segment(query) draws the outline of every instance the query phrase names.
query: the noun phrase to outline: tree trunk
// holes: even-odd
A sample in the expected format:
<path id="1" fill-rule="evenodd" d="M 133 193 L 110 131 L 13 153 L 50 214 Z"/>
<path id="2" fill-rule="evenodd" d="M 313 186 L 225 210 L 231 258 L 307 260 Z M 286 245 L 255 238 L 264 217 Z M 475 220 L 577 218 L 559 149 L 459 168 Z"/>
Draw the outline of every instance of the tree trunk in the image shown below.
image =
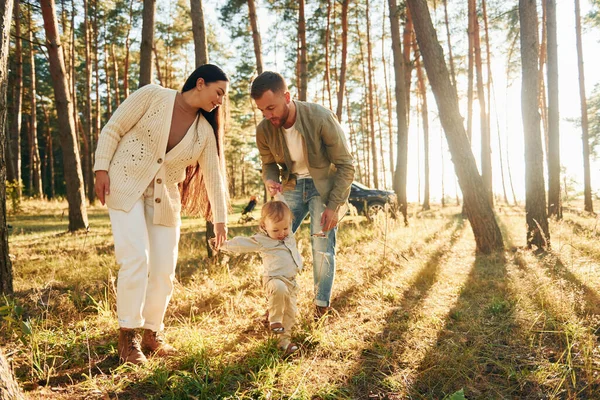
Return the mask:
<path id="1" fill-rule="evenodd" d="M 41 5 L 48 50 L 50 73 L 52 78 L 58 118 L 58 124 L 61 128 L 59 132 L 63 156 L 64 174 L 66 183 L 67 199 L 69 206 L 69 231 L 74 231 L 80 229 L 86 229 L 88 225 L 87 212 L 85 206 L 85 198 L 82 173 L 75 131 L 75 122 L 72 116 L 72 104 L 67 87 L 64 63 L 60 49 L 60 39 L 57 26 L 54 0 L 41 0 Z"/>
<path id="2" fill-rule="evenodd" d="M 522 67 L 522 113 L 525 141 L 525 167 L 526 201 L 527 239 L 528 247 L 535 245 L 539 249 L 549 248 L 550 243 L 546 207 L 545 190 L 543 170 L 543 158 L 540 127 L 540 116 L 538 110 L 538 48 L 537 13 L 535 0 L 519 0 L 520 35 Z"/>
<path id="3" fill-rule="evenodd" d="M 208 63 L 208 51 L 207 40 L 205 30 L 205 24 L 204 20 L 202 0 L 190 0 L 190 5 L 194 43 L 195 55 L 195 67 Z"/>
<path id="4" fill-rule="evenodd" d="M 374 187 L 379 190 L 379 167 L 376 142 L 375 138 L 374 107 L 373 95 L 374 91 L 373 80 L 372 53 L 372 48 L 370 34 L 369 2 L 367 0 L 366 5 L 366 20 L 367 52 L 367 59 L 368 91 L 369 121 L 371 143 L 373 174 Z"/>
<path id="5" fill-rule="evenodd" d="M 406 0 L 411 12 L 418 42 L 429 81 L 437 102 L 440 115 L 440 120 L 444 128 L 457 175 L 467 207 L 467 215 L 475 237 L 477 251 L 481 253 L 490 253 L 494 251 L 503 249 L 503 239 L 492 209 L 489 203 L 467 138 L 454 91 L 444 59 L 443 51 L 438 41 L 427 7 L 426 0 Z"/>
<path id="6" fill-rule="evenodd" d="M 84 36 L 85 68 L 85 103 L 83 123 L 84 131 L 81 135 L 85 137 L 85 142 L 83 158 L 84 165 L 83 174 L 85 187 L 90 204 L 93 203 L 94 197 L 92 193 L 94 190 L 94 180 L 92 154 L 94 150 L 92 129 L 93 125 L 92 118 L 92 102 L 91 98 L 92 84 L 91 40 L 89 6 L 88 0 L 83 0 L 84 14 L 83 26 Z"/>
<path id="7" fill-rule="evenodd" d="M 299 51 L 300 55 L 299 64 L 299 101 L 307 101 L 308 75 L 308 60 L 306 40 L 306 32 L 305 9 L 305 0 L 298 0 L 299 7 L 298 30 L 299 44 L 300 42 Z"/>
<path id="8" fill-rule="evenodd" d="M 0 294 L 13 294 L 13 275 L 12 264 L 9 255 L 8 232 L 6 220 L 6 189 L 5 185 L 6 179 L 5 148 L 6 141 L 7 101 L 8 69 L 9 47 L 11 22 L 13 10 L 13 0 L 0 0 Z M 3 368 L 5 364 L 3 354 L 1 360 Z M 0 384 L 5 385 L 5 379 L 2 379 Z M 18 41 L 22 39 L 17 38 Z"/>
<path id="9" fill-rule="evenodd" d="M 95 108 L 93 120 L 93 132 L 91 143 L 91 148 L 90 159 L 93 167 L 95 155 L 94 151 L 96 147 L 95 143 L 97 143 L 101 127 L 100 92 L 99 60 L 99 49 L 98 40 L 99 36 L 98 21 L 98 0 L 94 0 L 94 14 L 92 28 L 94 51 L 92 52 L 93 56 L 95 85 Z M 94 204 L 95 200 L 95 186 L 92 178 L 90 181 L 91 185 L 88 188 L 88 197 L 90 205 Z M 95 176 L 92 170 L 89 176 L 93 177 Z"/>
<path id="10" fill-rule="evenodd" d="M 2 349 L 0 349 L 0 398 L 3 400 L 23 400 L 24 397 L 14 376 L 11 366 L 6 358 Z M 6 5 L 0 4 L 3 9 Z M 1 3 L 5 0 L 1 0 L 0 3 Z"/>
<path id="11" fill-rule="evenodd" d="M 29 189 L 32 196 L 38 198 L 43 198 L 41 171 L 41 163 L 37 133 L 37 81 L 35 63 L 34 39 L 33 30 L 33 24 L 30 5 L 28 12 L 29 34 L 28 32 L 30 50 L 29 55 L 31 80 L 30 97 L 30 113 L 29 136 L 29 148 L 30 164 Z"/>
<path id="12" fill-rule="evenodd" d="M 104 71 L 106 79 L 106 111 L 105 118 L 108 119 L 112 114 L 112 84 L 113 80 L 110 75 L 111 73 L 111 69 L 109 59 L 109 49 L 107 37 L 106 22 L 106 18 L 104 18 L 103 25 L 104 54 Z M 115 79 L 114 82 L 118 82 Z"/>
<path id="13" fill-rule="evenodd" d="M 466 131 L 470 144 L 472 141 L 473 109 L 473 105 L 474 93 L 473 89 L 474 75 L 474 59 L 473 55 L 474 39 L 474 27 L 476 0 L 468 0 L 468 56 L 467 54 L 468 62 L 467 73 L 468 77 L 467 96 L 467 131 Z M 467 209 L 463 208 L 463 214 Z M 463 207 L 467 206 L 463 203 Z"/>
<path id="14" fill-rule="evenodd" d="M 342 122 L 343 100 L 345 92 L 347 61 L 348 21 L 348 6 L 349 0 L 342 0 L 342 7 L 341 19 L 342 31 L 342 47 L 341 62 L 339 78 L 339 82 L 337 96 L 337 103 L 336 114 L 340 123 Z"/>
<path id="15" fill-rule="evenodd" d="M 583 155 L 584 177 L 584 209 L 589 212 L 593 212 L 590 165 L 589 125 L 587 101 L 585 91 L 585 83 L 584 66 L 581 29 L 580 0 L 575 0 L 575 21 L 576 29 L 577 51 L 578 61 L 579 83 L 579 89 L 581 109 L 581 123 L 582 133 Z"/>
<path id="16" fill-rule="evenodd" d="M 19 0 L 15 0 L 14 5 L 15 39 L 15 49 L 14 54 L 15 72 L 13 104 L 13 114 L 10 128 L 11 146 L 11 150 L 15 180 L 18 184 L 17 193 L 20 200 L 22 194 L 21 151 L 21 135 L 23 84 L 23 64 L 21 30 L 20 13 Z"/>
<path id="17" fill-rule="evenodd" d="M 387 174 L 385 159 L 385 146 L 383 140 L 384 134 L 383 136 L 382 119 L 381 112 L 382 108 L 380 102 L 380 98 L 378 85 L 374 84 L 375 94 L 375 105 L 377 121 L 379 137 L 379 155 L 381 159 L 381 173 L 383 188 L 388 187 L 386 178 Z"/>
<path id="18" fill-rule="evenodd" d="M 116 56 L 114 43 L 111 43 L 110 52 L 111 50 L 112 68 L 114 80 L 115 96 L 114 94 L 115 102 L 115 109 L 119 107 L 120 103 L 119 75 L 118 70 L 119 70 Z M 113 114 L 109 112 L 110 116 Z"/>
<path id="19" fill-rule="evenodd" d="M 327 0 L 327 14 L 325 36 L 325 45 L 324 43 L 325 51 L 325 84 L 328 95 L 328 99 L 329 109 L 333 109 L 332 104 L 331 88 L 330 75 L 329 48 L 330 30 L 332 0 Z"/>
<path id="20" fill-rule="evenodd" d="M 410 9 L 406 7 L 404 15 L 406 19 L 404 25 L 402 49 L 403 50 L 403 54 L 405 89 L 405 95 L 407 126 L 409 125 L 410 119 L 411 90 L 412 78 L 412 72 L 413 64 L 411 63 L 410 56 L 412 49 L 412 43 L 416 40 L 414 37 L 414 29 Z"/>
<path id="21" fill-rule="evenodd" d="M 406 191 L 407 179 L 407 171 L 408 133 L 406 93 L 404 63 L 404 59 L 401 44 L 400 34 L 399 11 L 397 4 L 397 0 L 388 0 L 390 24 L 392 41 L 392 48 L 394 64 L 395 88 L 397 125 L 397 154 L 393 185 L 394 190 L 398 198 L 399 208 L 403 216 L 404 224 L 408 226 L 407 201 L 407 195 Z"/>
<path id="22" fill-rule="evenodd" d="M 55 178 L 54 163 L 53 146 L 53 142 L 52 133 L 50 125 L 50 119 L 49 112 L 44 101 L 41 103 L 44 116 L 46 136 L 46 148 L 44 160 L 45 164 L 45 168 L 47 172 L 48 184 L 48 198 L 52 199 L 56 197 L 55 192 Z"/>
<path id="23" fill-rule="evenodd" d="M 548 216 L 554 216 L 558 219 L 562 219 L 562 208 L 560 184 L 560 148 L 559 119 L 559 104 L 558 71 L 557 36 L 556 13 L 556 0 L 546 0 L 547 53 L 548 58 L 547 67 L 548 97 L 548 135 L 549 139 L 548 148 Z"/>
<path id="24" fill-rule="evenodd" d="M 417 74 L 418 93 L 421 99 L 421 114 L 423 126 L 424 150 L 424 194 L 422 208 L 424 210 L 430 210 L 430 177 L 429 154 L 429 134 L 428 109 L 426 89 L 425 80 L 421 66 L 418 46 L 414 42 L 413 47 L 415 58 L 415 67 Z"/>
<path id="25" fill-rule="evenodd" d="M 444 13 L 446 32 L 447 34 L 448 50 L 450 69 L 451 79 L 452 77 L 452 83 L 456 92 L 456 77 L 454 63 L 454 59 L 452 51 L 452 46 L 449 21 L 448 13 L 447 0 L 443 0 L 444 8 Z"/>
<path id="26" fill-rule="evenodd" d="M 256 61 L 257 71 L 259 75 L 263 72 L 262 49 L 261 38 L 258 26 L 256 8 L 254 0 L 248 0 L 249 16 L 252 33 L 253 42 Z"/>
<path id="27" fill-rule="evenodd" d="M 143 0 L 144 5 L 143 10 L 142 38 L 140 48 L 140 70 L 139 87 L 152 83 L 152 75 L 153 67 L 152 65 L 154 28 L 155 10 L 156 0 Z"/>
<path id="28" fill-rule="evenodd" d="M 491 159 L 491 142 L 488 119 L 489 117 L 487 110 L 483 78 L 483 65 L 481 53 L 481 45 L 479 23 L 476 11 L 473 16 L 473 49 L 475 58 L 475 62 L 477 83 L 477 95 L 479 103 L 480 117 L 481 141 L 481 173 L 485 189 L 487 193 L 490 204 L 493 208 L 492 166 Z"/>
<path id="29" fill-rule="evenodd" d="M 129 96 L 129 67 L 130 59 L 129 61 L 130 51 L 130 39 L 131 27 L 133 23 L 133 0 L 130 1 L 129 16 L 129 23 L 126 37 L 125 46 L 124 74 L 123 75 L 123 84 L 124 100 Z"/>
<path id="30" fill-rule="evenodd" d="M 392 107 L 391 94 L 388 80 L 387 63 L 385 55 L 385 8 L 385 2 L 388 0 L 385 0 L 382 8 L 384 15 L 382 21 L 382 60 L 384 75 L 384 87 L 386 98 L 387 121 L 388 129 L 388 139 L 389 167 L 392 181 L 393 183 L 394 171 L 394 157 L 393 144 L 394 146 L 393 138 L 392 115 Z"/>

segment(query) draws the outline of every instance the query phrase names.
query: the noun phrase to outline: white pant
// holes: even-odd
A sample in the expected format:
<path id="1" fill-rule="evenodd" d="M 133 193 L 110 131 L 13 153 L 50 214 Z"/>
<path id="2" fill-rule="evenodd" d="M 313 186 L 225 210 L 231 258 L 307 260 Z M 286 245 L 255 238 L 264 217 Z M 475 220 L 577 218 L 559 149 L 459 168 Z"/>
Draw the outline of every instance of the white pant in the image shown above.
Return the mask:
<path id="1" fill-rule="evenodd" d="M 291 341 L 291 331 L 296 322 L 297 306 L 297 298 L 298 286 L 295 279 L 289 279 L 280 276 L 274 277 L 263 276 L 263 286 L 267 293 L 268 300 L 269 324 L 278 323 L 283 323 L 284 331 L 278 338 L 278 346 L 286 350 Z"/>
<path id="2" fill-rule="evenodd" d="M 116 259 L 120 266 L 117 284 L 117 311 L 119 326 L 123 328 L 142 328 L 160 331 L 164 329 L 163 319 L 173 291 L 173 283 L 178 253 L 178 244 L 180 236 L 180 226 L 172 227 L 153 224 L 153 191 L 151 185 L 129 212 L 108 208 L 113 232 Z"/>

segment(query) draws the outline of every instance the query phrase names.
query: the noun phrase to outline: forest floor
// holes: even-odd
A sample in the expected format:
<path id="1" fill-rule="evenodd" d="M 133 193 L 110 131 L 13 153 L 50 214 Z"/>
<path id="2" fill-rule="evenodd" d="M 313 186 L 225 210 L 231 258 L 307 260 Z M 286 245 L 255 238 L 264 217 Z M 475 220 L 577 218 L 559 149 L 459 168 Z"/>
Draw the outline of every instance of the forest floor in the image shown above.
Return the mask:
<path id="1" fill-rule="evenodd" d="M 67 234 L 66 202 L 24 202 L 19 213 L 9 215 L 11 257 L 14 263 L 15 297 L 0 298 L 0 344 L 14 366 L 18 381 L 31 399 L 445 399 L 533 399 L 598 398 L 600 391 L 600 230 L 596 217 L 577 212 L 578 203 L 568 208 L 562 221 L 551 223 L 552 252 L 536 253 L 526 250 L 525 215 L 522 207 L 495 207 L 507 250 L 490 256 L 476 255 L 472 232 L 459 207 L 436 208 L 422 213 L 416 205 L 410 208 L 410 226 L 381 215 L 372 223 L 359 216 L 346 218 L 339 229 L 337 268 L 332 303 L 338 313 L 317 322 L 313 321 L 311 256 L 306 223 L 297 234 L 307 269 L 300 275 L 299 320 L 293 335 L 301 350 L 286 360 L 260 322 L 266 304 L 259 282 L 261 266 L 258 255 L 206 257 L 203 222 L 184 218 L 174 294 L 166 315 L 166 338 L 181 351 L 169 360 L 153 358 L 143 367 L 118 366 L 115 284 L 118 269 L 114 259 L 112 238 L 106 208 L 89 207 L 90 230 L 86 233 Z M 257 225 L 236 225 L 243 203 L 236 203 L 229 235 L 252 234 Z"/>

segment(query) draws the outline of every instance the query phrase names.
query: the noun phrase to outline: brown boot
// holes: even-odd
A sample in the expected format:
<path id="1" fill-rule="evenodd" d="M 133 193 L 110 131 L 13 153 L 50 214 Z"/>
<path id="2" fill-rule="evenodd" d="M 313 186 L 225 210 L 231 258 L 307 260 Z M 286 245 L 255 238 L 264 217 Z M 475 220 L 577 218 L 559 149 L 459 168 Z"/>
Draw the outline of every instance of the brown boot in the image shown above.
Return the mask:
<path id="1" fill-rule="evenodd" d="M 147 362 L 146 358 L 142 352 L 140 346 L 140 340 L 133 329 L 121 328 L 119 330 L 118 349 L 120 361 L 124 363 L 128 362 L 137 365 Z"/>
<path id="2" fill-rule="evenodd" d="M 172 346 L 166 343 L 161 333 L 159 332 L 155 332 L 149 329 L 144 329 L 144 334 L 142 340 L 142 346 L 143 350 L 159 356 L 164 357 L 171 356 L 177 353 L 177 350 Z"/>

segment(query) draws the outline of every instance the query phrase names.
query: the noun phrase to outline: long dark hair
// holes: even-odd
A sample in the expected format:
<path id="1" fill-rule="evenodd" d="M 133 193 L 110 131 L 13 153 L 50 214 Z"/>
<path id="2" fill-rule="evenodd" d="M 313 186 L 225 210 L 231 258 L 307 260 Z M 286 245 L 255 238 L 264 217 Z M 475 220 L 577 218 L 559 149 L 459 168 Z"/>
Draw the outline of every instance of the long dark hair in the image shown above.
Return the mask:
<path id="1" fill-rule="evenodd" d="M 212 212 L 202 172 L 197 164 L 186 169 L 186 176 L 180 187 L 182 210 L 189 215 L 195 215 L 202 214 L 207 220 L 212 221 Z M 219 106 L 209 112 L 199 108 L 198 113 L 202 115 L 209 123 L 213 129 L 219 158 L 219 167 L 221 171 L 221 175 L 225 178 L 226 175 L 223 138 L 224 136 L 224 130 L 223 121 L 225 116 L 223 108 L 228 108 Z M 204 64 L 197 68 L 187 79 L 182 89 L 182 93 L 186 92 L 195 88 L 199 78 L 202 78 L 206 84 L 218 81 L 229 81 L 225 72 L 215 65 L 211 64 Z M 225 183 L 226 197 L 228 200 L 227 186 Z"/>

